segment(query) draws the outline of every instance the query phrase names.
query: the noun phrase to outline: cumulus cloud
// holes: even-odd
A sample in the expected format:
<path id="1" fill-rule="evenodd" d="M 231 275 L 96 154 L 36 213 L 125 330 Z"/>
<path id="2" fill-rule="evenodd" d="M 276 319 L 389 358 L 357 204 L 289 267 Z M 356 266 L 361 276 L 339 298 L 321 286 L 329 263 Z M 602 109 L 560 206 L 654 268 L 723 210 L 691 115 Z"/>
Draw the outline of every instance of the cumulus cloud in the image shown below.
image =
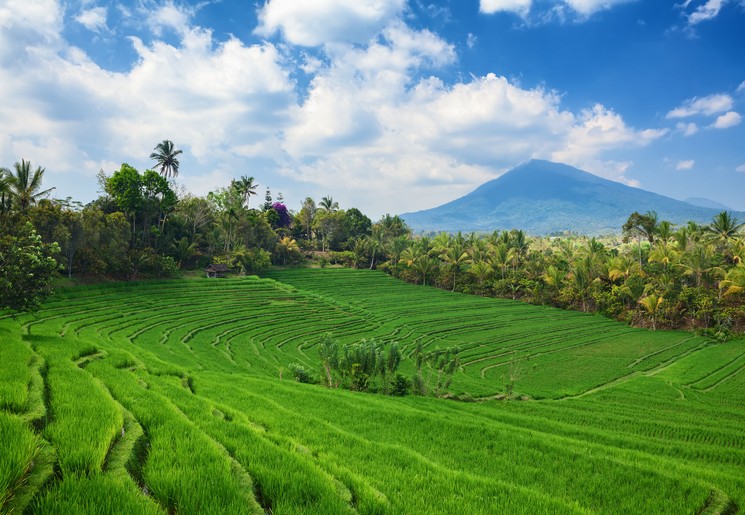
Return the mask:
<path id="1" fill-rule="evenodd" d="M 107 30 L 107 9 L 104 7 L 95 7 L 93 8 L 81 11 L 75 18 L 76 21 L 92 32 L 101 32 Z"/>
<path id="2" fill-rule="evenodd" d="M 685 136 L 690 136 L 695 134 L 700 130 L 697 124 L 693 122 L 686 123 L 682 122 L 676 123 L 676 130 L 681 133 Z"/>
<path id="3" fill-rule="evenodd" d="M 483 13 L 488 14 L 492 14 L 498 12 L 512 12 L 523 16 L 527 14 L 531 8 L 532 0 L 480 0 L 479 10 Z"/>
<path id="4" fill-rule="evenodd" d="M 568 5 L 575 11 L 583 15 L 588 16 L 600 10 L 609 9 L 617 5 L 636 0 L 565 0 Z"/>
<path id="5" fill-rule="evenodd" d="M 143 7 L 141 10 L 144 18 L 153 33 L 157 36 L 161 36 L 165 30 L 171 30 L 177 34 L 185 34 L 189 29 L 190 20 L 193 16 L 193 11 L 182 5 L 177 5 L 171 0 L 166 2 L 151 9 Z"/>
<path id="6" fill-rule="evenodd" d="M 598 11 L 608 9 L 620 4 L 636 1 L 637 0 L 568 0 L 556 1 L 551 4 L 538 2 L 534 4 L 533 0 L 480 0 L 479 11 L 485 14 L 491 14 L 499 12 L 511 12 L 526 18 L 533 8 L 534 9 L 545 6 L 544 11 L 538 16 L 544 20 L 551 19 L 557 19 L 562 20 L 566 17 L 567 11 L 580 15 L 580 19 L 585 19 Z"/>
<path id="7" fill-rule="evenodd" d="M 711 126 L 713 128 L 720 129 L 724 129 L 728 128 L 733 127 L 740 124 L 742 118 L 740 114 L 734 111 L 731 111 L 719 116 Z"/>
<path id="8" fill-rule="evenodd" d="M 631 163 L 625 162 L 600 162 L 599 158 L 605 151 L 616 148 L 629 147 L 643 147 L 667 134 L 667 129 L 651 129 L 637 130 L 628 126 L 620 115 L 598 103 L 591 109 L 585 109 L 575 119 L 565 136 L 565 140 L 562 147 L 550 153 L 549 157 L 553 160 L 571 164 L 611 179 L 626 183 L 633 186 L 638 186 L 638 182 L 630 181 L 623 175 Z"/>
<path id="9" fill-rule="evenodd" d="M 687 100 L 680 106 L 668 112 L 666 117 L 669 119 L 683 118 L 701 114 L 706 115 L 712 115 L 730 110 L 733 105 L 733 100 L 731 96 L 727 94 L 714 94 L 709 96 L 700 98 L 695 97 Z"/>
<path id="10" fill-rule="evenodd" d="M 335 42 L 364 43 L 374 36 L 392 20 L 402 13 L 406 5 L 405 0 L 313 0 L 300 1 L 294 0 L 269 0 L 259 11 L 260 25 L 255 29 L 256 34 L 267 37 L 280 32 L 290 44 L 312 47 Z"/>
<path id="11" fill-rule="evenodd" d="M 63 39 L 61 6 L 51 0 L 39 0 L 41 11 L 33 2 L 13 1 L 11 14 L 0 8 L 0 97 L 14 100 L 0 104 L 0 125 L 9 129 L 0 133 L 0 163 L 11 163 L 24 156 L 47 168 L 50 182 L 55 185 L 83 182 L 70 179 L 74 173 L 92 177 L 101 167 L 110 173 L 119 160 L 143 168 L 154 145 L 167 137 L 185 151 L 179 180 L 197 195 L 223 185 L 247 167 L 258 178 L 279 173 L 295 181 L 304 181 L 302 196 L 320 187 L 343 192 L 346 199 L 372 215 L 428 207 L 465 193 L 517 163 L 534 157 L 560 160 L 635 186 L 624 175 L 631 162 L 607 160 L 607 152 L 646 145 L 662 136 L 665 130 L 630 128 L 621 115 L 602 105 L 576 113 L 562 106 L 562 94 L 542 87 L 528 88 L 493 73 L 448 83 L 434 75 L 456 63 L 455 47 L 429 30 L 410 28 L 401 17 L 403 2 L 369 0 L 364 2 L 319 1 L 316 5 L 346 17 L 366 35 L 359 40 L 332 27 L 327 33 L 313 24 L 324 19 L 315 12 L 303 17 L 305 3 L 273 0 L 263 6 L 263 30 L 281 31 L 286 40 L 322 45 L 289 59 L 287 48 L 267 42 L 250 46 L 235 38 L 217 41 L 211 31 L 193 25 L 193 13 L 173 3 L 160 4 L 150 22 L 151 30 L 176 34 L 175 42 L 129 38 L 137 59 L 124 71 L 108 71 Z M 293 77 L 299 67 L 309 76 L 301 97 Z M 271 26 L 271 8 L 285 10 L 283 21 Z M 386 195 L 371 197 L 384 184 Z M 287 20 L 307 24 L 301 30 Z"/>
<path id="12" fill-rule="evenodd" d="M 680 160 L 676 165 L 676 170 L 691 170 L 694 166 L 696 161 L 692 160 Z"/>
<path id="13" fill-rule="evenodd" d="M 703 4 L 698 6 L 690 13 L 686 16 L 690 25 L 693 25 L 716 18 L 724 5 L 727 3 L 727 0 L 708 0 Z M 685 2 L 684 6 L 687 10 L 691 2 L 689 0 Z"/>

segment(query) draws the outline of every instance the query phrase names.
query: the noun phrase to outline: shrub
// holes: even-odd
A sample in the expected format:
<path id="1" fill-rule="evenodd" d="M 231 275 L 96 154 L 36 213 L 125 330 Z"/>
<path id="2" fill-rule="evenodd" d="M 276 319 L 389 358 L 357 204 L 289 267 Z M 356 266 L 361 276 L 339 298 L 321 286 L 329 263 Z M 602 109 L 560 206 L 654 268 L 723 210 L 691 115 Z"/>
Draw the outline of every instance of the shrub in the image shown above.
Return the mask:
<path id="1" fill-rule="evenodd" d="M 311 373 L 307 370 L 302 365 L 295 363 L 291 363 L 288 367 L 292 373 L 295 380 L 301 383 L 309 384 L 313 384 L 316 382 Z"/>

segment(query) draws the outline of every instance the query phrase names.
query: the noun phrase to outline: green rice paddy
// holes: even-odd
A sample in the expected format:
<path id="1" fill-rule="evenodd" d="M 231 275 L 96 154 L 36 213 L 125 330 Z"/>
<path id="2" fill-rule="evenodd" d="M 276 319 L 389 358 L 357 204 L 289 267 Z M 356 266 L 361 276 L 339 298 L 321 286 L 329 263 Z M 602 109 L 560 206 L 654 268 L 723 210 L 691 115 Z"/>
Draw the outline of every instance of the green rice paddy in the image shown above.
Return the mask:
<path id="1" fill-rule="evenodd" d="M 57 292 L 36 316 L 0 317 L 0 513 L 427 513 L 735 513 L 745 505 L 745 340 L 717 344 L 689 333 L 636 330 L 601 317 L 409 285 L 373 271 L 337 269 L 274 270 L 264 278 L 170 280 L 80 287 Z M 296 383 L 288 367 L 296 362 L 321 378 L 317 345 L 328 331 L 342 344 L 373 338 L 385 344 L 397 341 L 405 356 L 399 371 L 410 377 L 415 372 L 411 357 L 417 344 L 428 350 L 459 346 L 462 365 L 450 388 L 451 399 L 411 396 L 397 398 Z M 502 400 L 510 382 L 516 400 Z"/>

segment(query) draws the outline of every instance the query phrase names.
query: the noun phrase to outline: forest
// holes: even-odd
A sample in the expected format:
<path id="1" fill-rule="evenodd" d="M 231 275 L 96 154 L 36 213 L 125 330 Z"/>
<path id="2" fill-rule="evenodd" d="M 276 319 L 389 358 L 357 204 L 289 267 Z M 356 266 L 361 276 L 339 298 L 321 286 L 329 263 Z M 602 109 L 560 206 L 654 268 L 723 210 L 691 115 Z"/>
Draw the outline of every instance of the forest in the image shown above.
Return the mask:
<path id="1" fill-rule="evenodd" d="M 246 174 L 204 196 L 193 196 L 177 183 L 180 151 L 167 139 L 153 149 L 154 170 L 139 171 L 126 163 L 110 175 L 98 173 L 99 197 L 85 205 L 73 199 L 56 199 L 44 181 L 45 169 L 23 160 L 0 170 L 0 307 L 21 311 L 38 309 L 55 273 L 74 281 L 123 280 L 174 276 L 184 271 L 200 271 L 210 263 L 226 264 L 234 275 L 259 274 L 272 266 L 339 266 L 378 269 L 408 282 L 478 295 L 517 299 L 527 302 L 601 314 L 640 327 L 694 330 L 722 342 L 745 329 L 745 224 L 723 210 L 708 224 L 674 225 L 653 213 L 632 213 L 617 234 L 591 238 L 573 234 L 530 236 L 518 228 L 501 228 L 489 234 L 413 234 L 401 217 L 387 214 L 375 222 L 355 207 L 343 209 L 330 195 L 317 201 L 308 196 L 296 211 L 287 206 L 280 192 L 274 198 L 268 186 L 262 203 L 258 198 L 259 183 Z"/>

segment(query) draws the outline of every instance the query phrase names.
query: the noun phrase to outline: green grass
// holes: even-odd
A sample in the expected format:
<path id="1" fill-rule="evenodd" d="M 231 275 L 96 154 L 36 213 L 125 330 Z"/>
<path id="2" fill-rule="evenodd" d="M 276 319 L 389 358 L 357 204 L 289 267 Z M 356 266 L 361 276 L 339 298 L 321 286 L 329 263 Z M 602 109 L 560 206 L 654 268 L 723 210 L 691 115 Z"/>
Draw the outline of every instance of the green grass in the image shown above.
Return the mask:
<path id="1" fill-rule="evenodd" d="M 716 344 L 687 333 L 638 330 L 595 316 L 408 285 L 376 272 L 339 269 L 274 270 L 267 278 L 201 279 L 80 286 L 60 290 L 35 317 L 0 318 L 0 511 L 43 513 L 266 513 L 283 514 L 388 513 L 732 513 L 745 504 L 745 341 Z M 386 344 L 397 341 L 405 357 L 399 370 L 410 377 L 415 369 L 410 357 L 419 342 L 427 349 L 461 346 L 462 369 L 454 377 L 451 392 L 464 398 L 485 400 L 471 403 L 411 396 L 396 398 L 300 384 L 290 380 L 289 363 L 300 363 L 320 378 L 317 344 L 326 331 L 343 344 L 374 338 Z M 522 401 L 487 400 L 503 394 L 509 381 Z"/>

